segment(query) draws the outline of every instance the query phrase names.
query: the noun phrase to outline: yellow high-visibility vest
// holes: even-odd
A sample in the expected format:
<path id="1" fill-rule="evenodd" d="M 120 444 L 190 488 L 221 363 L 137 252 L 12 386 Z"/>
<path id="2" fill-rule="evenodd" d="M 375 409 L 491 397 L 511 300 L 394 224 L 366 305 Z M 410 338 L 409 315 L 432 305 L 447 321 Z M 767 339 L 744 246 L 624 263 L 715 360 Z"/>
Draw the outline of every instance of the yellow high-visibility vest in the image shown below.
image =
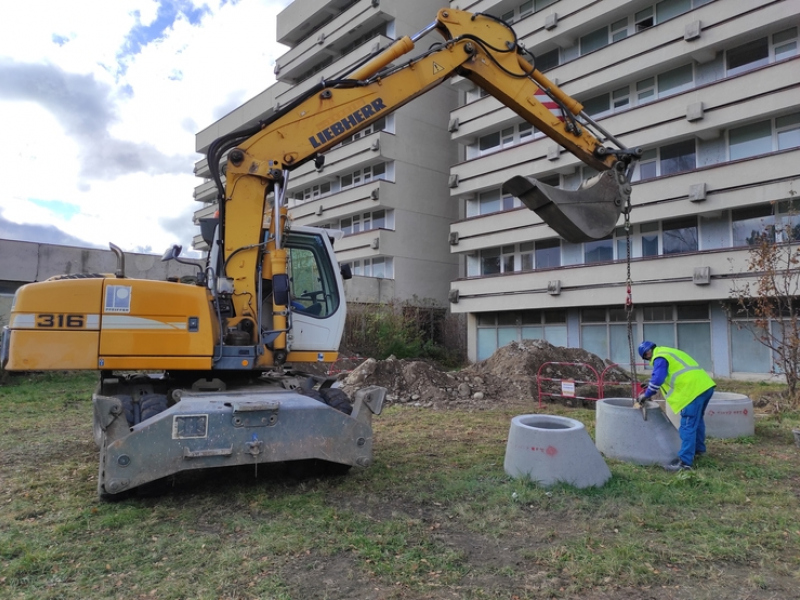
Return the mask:
<path id="1" fill-rule="evenodd" d="M 651 361 L 651 367 L 657 357 L 667 360 L 668 366 L 667 376 L 660 388 L 662 394 L 673 411 L 677 414 L 698 396 L 716 385 L 713 380 L 701 366 L 688 354 L 680 350 L 673 348 L 658 346 L 653 350 Z"/>

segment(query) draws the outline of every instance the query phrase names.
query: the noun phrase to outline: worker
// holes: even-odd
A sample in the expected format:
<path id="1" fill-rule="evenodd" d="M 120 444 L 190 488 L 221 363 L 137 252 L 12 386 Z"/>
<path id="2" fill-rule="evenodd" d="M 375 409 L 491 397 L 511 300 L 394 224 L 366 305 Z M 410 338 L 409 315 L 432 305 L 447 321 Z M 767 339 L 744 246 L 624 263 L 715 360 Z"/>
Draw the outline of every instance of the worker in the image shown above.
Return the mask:
<path id="1" fill-rule="evenodd" d="M 660 390 L 669 407 L 681 417 L 679 430 L 681 446 L 678 456 L 674 461 L 663 467 L 669 471 L 691 470 L 696 457 L 706 452 L 704 414 L 715 389 L 715 382 L 691 356 L 681 350 L 657 345 L 651 341 L 644 340 L 639 346 L 638 351 L 641 357 L 650 362 L 653 371 L 645 391 L 639 395 L 638 401 L 643 402 L 652 397 Z"/>

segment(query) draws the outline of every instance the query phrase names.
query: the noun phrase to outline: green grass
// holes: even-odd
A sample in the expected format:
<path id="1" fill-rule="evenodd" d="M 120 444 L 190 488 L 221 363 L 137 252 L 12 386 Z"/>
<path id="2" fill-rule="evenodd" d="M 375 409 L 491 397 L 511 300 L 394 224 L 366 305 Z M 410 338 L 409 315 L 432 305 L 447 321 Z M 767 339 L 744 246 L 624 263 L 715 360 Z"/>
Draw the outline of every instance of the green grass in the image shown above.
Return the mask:
<path id="1" fill-rule="evenodd" d="M 0 597 L 13 599 L 156 598 L 162 599 L 449 598 L 493 599 L 591 596 L 647 598 L 794 598 L 800 579 L 800 451 L 794 445 L 790 427 L 799 421 L 795 413 L 768 414 L 758 419 L 755 436 L 733 440 L 709 440 L 709 452 L 693 472 L 670 474 L 660 469 L 608 460 L 613 476 L 603 488 L 580 490 L 567 486 L 544 487 L 506 476 L 503 469 L 506 437 L 512 416 L 536 410 L 534 404 L 475 411 L 389 407 L 374 421 L 376 464 L 343 477 L 297 480 L 276 469 L 262 468 L 215 471 L 188 477 L 163 497 L 102 503 L 96 499 L 96 456 L 91 429 L 93 376 L 58 374 L 9 378 L 0 391 Z M 547 411 L 580 419 L 593 434 L 594 411 L 551 406 Z"/>

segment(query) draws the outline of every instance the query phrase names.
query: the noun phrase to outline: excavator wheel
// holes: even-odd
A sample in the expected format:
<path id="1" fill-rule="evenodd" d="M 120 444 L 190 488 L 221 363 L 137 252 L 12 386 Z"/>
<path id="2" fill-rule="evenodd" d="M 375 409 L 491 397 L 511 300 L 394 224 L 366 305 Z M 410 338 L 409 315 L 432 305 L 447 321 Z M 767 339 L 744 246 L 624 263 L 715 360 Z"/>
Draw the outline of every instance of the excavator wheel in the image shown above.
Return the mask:
<path id="1" fill-rule="evenodd" d="M 136 423 L 135 419 L 134 404 L 132 396 L 128 395 L 119 395 L 115 397 L 117 397 L 122 403 L 123 410 L 127 421 L 130 427 Z"/>
<path id="2" fill-rule="evenodd" d="M 324 400 L 326 404 L 339 411 L 349 415 L 352 414 L 353 408 L 347 395 L 344 391 L 339 388 L 325 388 L 320 390 L 320 394 Z"/>
<path id="3" fill-rule="evenodd" d="M 305 390 L 298 389 L 297 391 L 302 394 L 319 401 L 335 409 L 348 415 L 352 413 L 352 407 L 346 394 L 340 388 L 327 388 L 320 390 L 313 389 Z"/>
<path id="4" fill-rule="evenodd" d="M 148 394 L 141 397 L 140 402 L 140 422 L 145 421 L 145 420 L 162 412 L 167 409 L 167 399 L 165 395 L 159 394 Z"/>

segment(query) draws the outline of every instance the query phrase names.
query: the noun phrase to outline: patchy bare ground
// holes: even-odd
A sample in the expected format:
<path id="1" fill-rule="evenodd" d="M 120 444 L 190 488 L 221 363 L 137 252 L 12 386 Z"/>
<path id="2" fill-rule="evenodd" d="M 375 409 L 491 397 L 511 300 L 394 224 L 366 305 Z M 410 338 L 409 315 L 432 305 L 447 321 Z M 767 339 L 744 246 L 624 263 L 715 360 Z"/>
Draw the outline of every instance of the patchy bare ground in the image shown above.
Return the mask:
<path id="1" fill-rule="evenodd" d="M 388 390 L 387 403 L 401 403 L 436 408 L 482 408 L 538 398 L 549 401 L 562 401 L 568 404 L 599 398 L 602 380 L 605 397 L 621 395 L 627 397 L 631 395 L 630 375 L 623 370 L 582 349 L 557 347 L 543 340 L 525 340 L 512 343 L 500 349 L 491 357 L 459 371 L 443 371 L 431 362 L 416 360 L 399 360 L 392 357 L 385 360 L 366 359 L 347 373 L 342 371 L 342 387 L 351 397 L 356 390 L 367 385 L 385 386 Z M 562 392 L 562 382 L 573 382 L 575 389 L 575 398 L 566 397 Z"/>

